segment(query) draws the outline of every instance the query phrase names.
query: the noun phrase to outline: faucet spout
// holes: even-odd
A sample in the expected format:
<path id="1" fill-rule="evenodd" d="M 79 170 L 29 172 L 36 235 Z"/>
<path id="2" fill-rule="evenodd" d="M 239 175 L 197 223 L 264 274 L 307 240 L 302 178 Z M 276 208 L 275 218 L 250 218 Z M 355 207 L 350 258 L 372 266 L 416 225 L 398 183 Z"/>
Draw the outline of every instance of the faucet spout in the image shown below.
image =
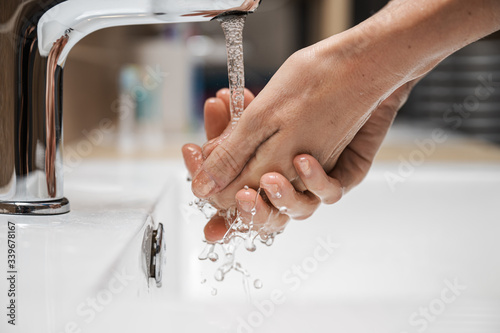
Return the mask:
<path id="1" fill-rule="evenodd" d="M 128 25 L 208 21 L 220 15 L 233 12 L 250 13 L 257 9 L 262 0 L 52 0 L 2 0 L 0 4 L 0 56 L 2 60 L 0 82 L 0 214 L 19 214 L 42 215 L 61 214 L 69 211 L 69 202 L 63 195 L 62 124 L 62 85 L 64 64 L 71 50 L 82 38 L 95 31 L 109 27 Z"/>
<path id="2" fill-rule="evenodd" d="M 58 65 L 63 64 L 70 50 L 81 39 L 94 31 L 109 27 L 128 25 L 174 23 L 200 21 L 207 21 L 218 15 L 233 11 L 240 11 L 249 13 L 255 11 L 259 5 L 261 0 L 192 0 L 188 1 L 172 0 L 69 0 L 52 8 L 42 16 L 38 25 L 39 37 L 39 46 L 41 55 L 47 56 L 54 42 L 66 33 L 69 37 L 68 45 L 62 53 Z"/>

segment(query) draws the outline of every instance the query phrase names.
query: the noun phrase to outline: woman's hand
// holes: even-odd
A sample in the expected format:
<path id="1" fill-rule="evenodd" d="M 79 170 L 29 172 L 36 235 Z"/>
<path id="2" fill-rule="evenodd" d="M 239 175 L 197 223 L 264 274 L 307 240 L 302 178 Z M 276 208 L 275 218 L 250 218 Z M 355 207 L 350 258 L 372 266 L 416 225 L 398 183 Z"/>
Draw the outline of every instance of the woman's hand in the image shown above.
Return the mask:
<path id="1" fill-rule="evenodd" d="M 293 57 L 285 64 L 266 87 L 247 108 L 236 127 L 229 133 L 206 144 L 200 154 L 205 160 L 200 168 L 194 173 L 193 190 L 198 197 L 207 198 L 223 210 L 233 207 L 236 193 L 246 185 L 252 188 L 262 187 L 270 199 L 279 197 L 290 182 L 298 192 L 315 193 L 310 199 L 312 207 L 320 202 L 331 203 L 338 201 L 343 192 L 358 184 L 366 174 L 380 145 L 398 110 L 406 99 L 409 85 L 405 85 L 384 101 L 379 101 L 383 96 L 382 92 L 363 90 L 363 84 L 357 84 L 360 89 L 353 90 L 355 72 L 369 81 L 378 74 L 374 72 L 359 73 L 357 69 L 345 64 L 341 66 L 342 70 L 332 70 L 331 65 L 310 61 L 307 57 L 309 51 L 316 60 L 319 50 L 309 50 Z M 334 72 L 336 77 L 328 83 L 321 77 L 328 71 Z M 262 176 L 273 172 L 283 176 L 279 177 Z M 275 207 L 286 206 L 282 203 L 272 202 Z"/>
<path id="2" fill-rule="evenodd" d="M 239 190 L 235 197 L 238 210 L 243 221 L 247 224 L 252 220 L 252 210 L 255 209 L 255 215 L 253 215 L 253 223 L 256 228 L 261 229 L 266 234 L 282 231 L 291 217 L 295 219 L 304 219 L 310 216 L 318 207 L 322 199 L 329 203 L 336 201 L 335 196 L 341 191 L 333 185 L 329 186 L 323 183 L 329 180 L 319 164 L 315 159 L 307 155 L 303 155 L 296 158 L 296 165 L 308 164 L 309 168 L 304 175 L 304 182 L 310 192 L 297 192 L 285 177 L 277 173 L 265 174 L 261 180 L 262 193 L 258 194 L 256 190 L 251 188 Z M 208 139 L 214 141 L 220 140 L 220 136 L 228 126 L 230 120 L 229 101 L 229 89 L 223 89 L 217 93 L 217 97 L 209 99 L 205 104 L 205 127 Z M 186 165 L 191 175 L 197 171 L 205 159 L 199 146 L 192 144 L 183 146 L 183 154 Z M 225 219 L 217 215 L 208 222 L 205 228 L 205 238 L 210 242 L 221 240 L 227 231 Z M 245 107 L 255 98 L 247 89 L 245 95 Z M 268 199 L 263 198 L 265 192 Z"/>
<path id="3" fill-rule="evenodd" d="M 263 199 L 254 189 L 247 188 L 240 191 L 236 194 L 237 208 L 244 223 L 249 224 L 251 220 L 255 227 L 263 230 L 266 234 L 281 231 L 289 220 L 288 214 L 280 214 L 278 210 L 267 203 Z M 224 89 L 217 92 L 217 97 L 208 99 L 205 104 L 204 110 L 205 118 L 205 128 L 207 135 L 207 139 L 213 142 L 222 140 L 221 134 L 227 129 L 230 122 L 229 93 L 229 89 Z M 201 166 L 205 158 L 202 153 L 202 148 L 193 144 L 186 144 L 182 150 L 186 165 L 190 174 L 194 174 Z M 216 214 L 207 224 L 204 231 L 206 240 L 210 242 L 215 242 L 221 240 L 227 232 L 228 227 L 224 218 Z M 245 89 L 245 108 L 254 98 L 253 94 Z M 284 196 L 287 198 L 284 202 L 292 206 L 295 204 L 289 200 L 290 196 L 288 192 L 284 192 Z M 294 189 L 288 182 L 288 188 Z M 251 213 L 255 208 L 255 214 Z"/>
<path id="4" fill-rule="evenodd" d="M 256 208 L 253 218 L 254 225 L 268 233 L 276 232 L 282 230 L 291 218 L 299 220 L 305 219 L 312 215 L 321 203 L 333 204 L 339 201 L 345 192 L 357 185 L 366 175 L 373 159 L 398 110 L 402 106 L 415 82 L 411 82 L 398 90 L 380 105 L 349 145 L 340 156 L 338 163 L 331 173 L 327 175 L 319 162 L 310 155 L 302 154 L 294 158 L 293 165 L 306 191 L 297 191 L 286 177 L 276 172 L 267 173 L 261 177 L 259 185 L 266 195 L 266 200 L 253 188 L 241 189 L 235 195 L 236 205 L 244 222 L 249 223 L 252 218 L 252 209 Z M 208 138 L 212 142 L 221 142 L 219 135 L 224 132 L 230 120 L 229 105 L 229 91 L 225 89 L 218 92 L 216 98 L 209 99 L 205 105 L 205 126 Z M 186 164 L 190 173 L 194 175 L 201 166 L 205 158 L 200 147 L 192 144 L 183 146 L 183 153 Z M 216 241 L 222 239 L 227 231 L 227 225 L 222 217 L 216 216 L 208 222 L 205 228 L 205 236 L 208 241 Z M 245 95 L 246 107 L 254 98 L 250 92 L 246 90 Z"/>

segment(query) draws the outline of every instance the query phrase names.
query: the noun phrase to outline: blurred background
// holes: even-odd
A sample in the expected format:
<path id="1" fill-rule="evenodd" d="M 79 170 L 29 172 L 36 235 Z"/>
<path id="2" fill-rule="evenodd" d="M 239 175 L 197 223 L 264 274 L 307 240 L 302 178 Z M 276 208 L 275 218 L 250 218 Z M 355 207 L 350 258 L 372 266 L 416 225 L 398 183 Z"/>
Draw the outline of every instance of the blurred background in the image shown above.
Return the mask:
<path id="1" fill-rule="evenodd" d="M 222 30 L 217 22 L 176 25 L 119 27 L 96 32 L 78 44 L 71 53 L 66 66 L 64 104 L 65 141 L 68 147 L 76 146 L 84 140 L 90 142 L 94 147 L 89 154 L 110 154 L 108 147 L 116 147 L 121 154 L 156 153 L 179 156 L 179 146 L 188 141 L 203 142 L 203 102 L 219 89 L 227 86 L 227 74 L 225 46 Z M 495 145 L 500 143 L 500 83 L 500 55 L 500 42 L 496 34 L 468 47 L 445 61 L 421 82 L 400 114 L 379 158 L 394 158 L 401 147 L 411 145 L 415 137 L 422 137 L 436 127 L 448 129 L 454 139 L 447 142 L 448 148 L 443 159 L 471 157 L 500 161 L 500 155 Z M 256 13 L 248 17 L 244 37 L 247 88 L 257 94 L 266 84 L 279 67 L 294 51 L 349 28 L 371 16 L 386 4 L 387 0 L 265 0 Z M 479 98 L 476 93 L 480 89 L 489 93 Z"/>

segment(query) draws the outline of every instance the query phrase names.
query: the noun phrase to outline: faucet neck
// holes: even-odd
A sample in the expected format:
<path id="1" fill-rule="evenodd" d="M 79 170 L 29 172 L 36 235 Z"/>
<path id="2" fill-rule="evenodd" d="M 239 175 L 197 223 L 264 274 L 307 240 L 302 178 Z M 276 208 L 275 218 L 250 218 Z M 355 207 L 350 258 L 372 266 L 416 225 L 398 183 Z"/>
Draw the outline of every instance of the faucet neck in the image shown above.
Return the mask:
<path id="1" fill-rule="evenodd" d="M 226 12 L 252 12 L 259 6 L 260 0 L 0 0 L 0 98 L 0 214 L 61 214 L 69 211 L 69 203 L 63 196 L 62 129 L 62 80 L 64 63 L 72 47 L 85 36 L 97 30 L 109 27 L 124 25 L 181 22 L 206 21 Z"/>
<path id="2" fill-rule="evenodd" d="M 2 166 L 0 170 L 0 212 L 9 213 L 62 213 L 69 210 L 69 206 L 63 208 L 62 188 L 63 184 L 62 175 L 56 175 L 56 164 L 61 162 L 60 148 L 62 137 L 60 122 L 62 115 L 62 68 L 50 65 L 48 57 L 42 57 L 38 51 L 38 22 L 45 12 L 64 1 L 40 1 L 22 2 L 6 0 L 1 2 L 7 13 L 12 15 L 0 32 L 0 48 L 3 60 L 0 92 L 1 96 L 0 113 L 3 128 L 0 132 L 0 155 L 2 159 Z M 21 205 L 12 202 L 26 202 Z"/>

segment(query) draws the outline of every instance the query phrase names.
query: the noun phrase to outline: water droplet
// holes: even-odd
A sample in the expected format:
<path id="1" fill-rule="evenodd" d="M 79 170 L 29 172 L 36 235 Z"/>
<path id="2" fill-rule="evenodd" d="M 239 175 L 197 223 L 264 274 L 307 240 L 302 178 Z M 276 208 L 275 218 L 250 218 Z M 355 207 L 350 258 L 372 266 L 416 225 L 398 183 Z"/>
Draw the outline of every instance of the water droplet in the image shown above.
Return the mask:
<path id="1" fill-rule="evenodd" d="M 234 264 L 234 270 L 240 273 L 245 277 L 249 277 L 250 276 L 249 272 L 245 269 L 243 268 L 241 264 L 237 262 L 237 263 Z"/>
<path id="2" fill-rule="evenodd" d="M 223 270 L 219 268 L 215 273 L 214 277 L 215 279 L 216 280 L 220 282 L 224 280 L 224 274 Z"/>
<path id="3" fill-rule="evenodd" d="M 279 213 L 282 214 L 286 214 L 288 210 L 288 208 L 284 206 L 282 206 L 281 208 L 280 206 Z"/>
<path id="4" fill-rule="evenodd" d="M 261 280 L 260 279 L 256 279 L 254 282 L 254 287 L 257 289 L 261 289 L 263 286 L 263 284 Z"/>
<path id="5" fill-rule="evenodd" d="M 265 243 L 267 246 L 272 246 L 274 242 L 274 237 L 270 236 L 270 238 L 269 236 Z"/>
<path id="6" fill-rule="evenodd" d="M 251 215 L 254 216 L 255 216 L 257 211 L 255 207 L 251 209 Z"/>
<path id="7" fill-rule="evenodd" d="M 206 279 L 202 279 L 201 282 L 201 284 L 204 284 L 208 281 Z"/>
<path id="8" fill-rule="evenodd" d="M 242 224 L 237 227 L 237 231 L 241 232 L 242 233 L 248 233 L 249 229 L 249 226 L 245 225 L 246 224 Z"/>
<path id="9" fill-rule="evenodd" d="M 216 262 L 219 258 L 218 254 L 214 252 L 212 252 L 208 254 L 208 260 L 209 258 L 212 262 Z"/>
<path id="10" fill-rule="evenodd" d="M 216 296 L 218 291 L 217 290 L 216 288 L 212 288 L 211 293 L 212 296 Z"/>
<path id="11" fill-rule="evenodd" d="M 199 260 L 204 260 L 208 259 L 209 254 L 213 252 L 214 250 L 215 245 L 213 244 L 206 244 L 205 248 L 203 250 L 198 257 Z"/>
<path id="12" fill-rule="evenodd" d="M 249 186 L 247 185 L 245 185 L 244 188 L 245 190 L 249 190 Z"/>
<path id="13" fill-rule="evenodd" d="M 250 252 L 255 252 L 256 250 L 256 246 L 253 241 L 252 239 L 248 239 L 245 243 L 245 248 Z"/>

